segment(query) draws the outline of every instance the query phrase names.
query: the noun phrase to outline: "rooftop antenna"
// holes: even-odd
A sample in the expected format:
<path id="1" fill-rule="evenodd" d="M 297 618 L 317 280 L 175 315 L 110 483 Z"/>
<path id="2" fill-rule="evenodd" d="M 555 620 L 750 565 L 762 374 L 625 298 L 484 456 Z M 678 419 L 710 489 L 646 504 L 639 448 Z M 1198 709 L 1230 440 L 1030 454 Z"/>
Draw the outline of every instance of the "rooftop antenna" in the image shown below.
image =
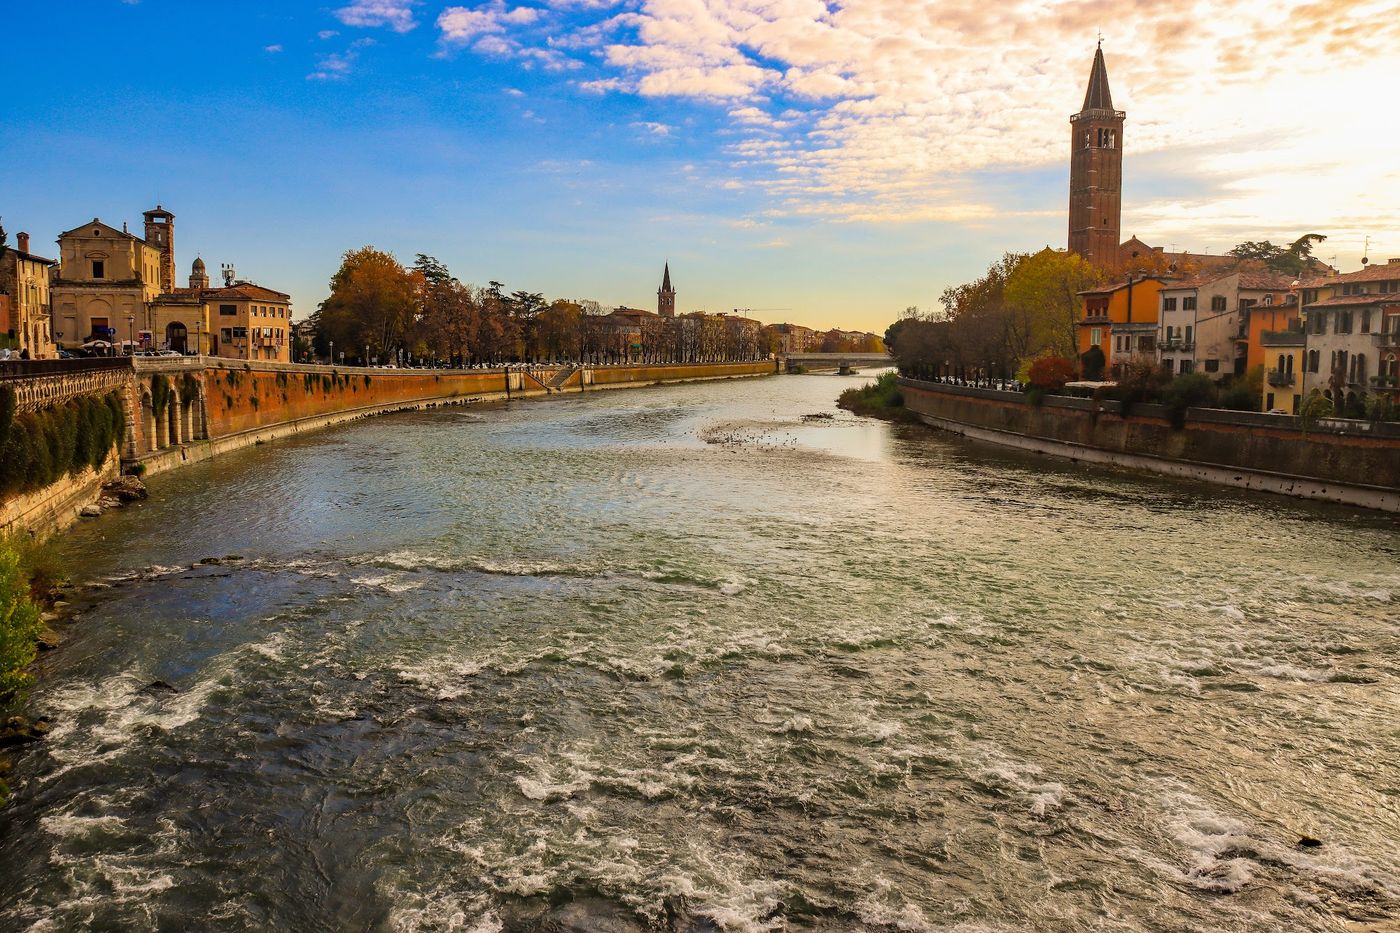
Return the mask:
<path id="1" fill-rule="evenodd" d="M 1363 254 L 1361 261 L 1363 266 L 1369 264 L 1369 236 L 1366 236 L 1364 241 Z"/>

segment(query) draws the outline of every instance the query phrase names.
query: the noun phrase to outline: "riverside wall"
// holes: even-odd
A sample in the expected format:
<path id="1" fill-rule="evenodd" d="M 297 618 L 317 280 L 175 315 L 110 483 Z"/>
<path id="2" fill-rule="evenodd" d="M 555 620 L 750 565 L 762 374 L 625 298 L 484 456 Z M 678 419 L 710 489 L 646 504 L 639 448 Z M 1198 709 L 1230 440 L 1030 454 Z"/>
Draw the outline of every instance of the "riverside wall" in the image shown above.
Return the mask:
<path id="1" fill-rule="evenodd" d="M 1184 428 L 1174 429 L 1163 406 L 1144 404 L 1132 405 L 1125 415 L 1121 402 L 1052 396 L 1034 407 L 1019 393 L 900 379 L 906 407 L 930 425 L 984 441 L 1085 462 L 1109 464 L 1245 488 L 1400 512 L 1400 425 L 1325 418 L 1305 431 L 1294 417 L 1208 409 L 1188 409 Z"/>
<path id="2" fill-rule="evenodd" d="M 35 381 L 24 389 L 37 405 L 56 404 L 79 395 L 122 391 L 128 425 L 121 447 L 121 462 L 150 475 L 251 445 L 386 412 L 678 382 L 771 375 L 777 371 L 774 361 L 593 367 L 572 369 L 515 367 L 489 370 L 427 370 L 257 363 L 215 358 L 175 357 L 104 361 L 105 366 L 76 366 L 67 373 L 57 361 L 42 371 L 7 373 L 14 385 Z M 111 457 L 102 474 L 68 476 L 46 488 L 0 502 L 0 532 L 20 530 L 39 535 L 48 534 L 73 520 L 82 506 L 97 500 L 103 482 L 116 477 L 119 461 Z"/>

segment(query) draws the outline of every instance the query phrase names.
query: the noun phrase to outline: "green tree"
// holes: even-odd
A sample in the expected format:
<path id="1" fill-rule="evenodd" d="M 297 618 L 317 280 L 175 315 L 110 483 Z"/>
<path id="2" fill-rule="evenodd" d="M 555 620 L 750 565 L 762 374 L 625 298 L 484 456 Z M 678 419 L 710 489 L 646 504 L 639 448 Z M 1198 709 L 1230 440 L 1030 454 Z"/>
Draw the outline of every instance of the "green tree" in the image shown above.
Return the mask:
<path id="1" fill-rule="evenodd" d="M 1078 323 L 1082 315 L 1082 300 L 1078 293 L 1102 283 L 1102 273 L 1077 254 L 1047 248 L 1037 253 L 1023 257 L 1010 268 L 1004 287 L 1004 300 L 1017 332 L 1025 334 L 1023 360 L 1046 354 L 1074 358 L 1078 343 Z"/>

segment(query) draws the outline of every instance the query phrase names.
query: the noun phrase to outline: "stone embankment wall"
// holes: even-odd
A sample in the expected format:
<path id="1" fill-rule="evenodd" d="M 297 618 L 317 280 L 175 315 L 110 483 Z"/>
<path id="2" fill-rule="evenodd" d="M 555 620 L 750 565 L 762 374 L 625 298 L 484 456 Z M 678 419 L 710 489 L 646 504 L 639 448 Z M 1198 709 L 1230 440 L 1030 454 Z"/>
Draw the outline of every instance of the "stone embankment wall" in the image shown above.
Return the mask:
<path id="1" fill-rule="evenodd" d="M 132 415 L 125 460 L 141 463 L 150 474 L 251 444 L 389 411 L 667 382 L 763 375 L 776 371 L 773 362 L 728 363 L 568 369 L 418 370 L 315 366 L 175 358 L 136 361 L 129 408 Z"/>
<path id="2" fill-rule="evenodd" d="M 1163 406 L 1144 404 L 1132 405 L 1125 417 L 1120 402 L 1048 396 L 1040 406 L 1031 406 L 1021 394 L 901 379 L 906 406 L 929 424 L 984 441 L 1086 461 L 1132 467 L 1170 475 L 1400 512 L 1400 424 L 1327 419 L 1305 431 L 1294 417 L 1205 409 L 1188 409 L 1185 427 L 1174 429 Z"/>
<path id="3" fill-rule="evenodd" d="M 773 361 L 647 366 L 473 370 L 412 370 L 249 363 L 205 357 L 62 361 L 8 367 L 1 376 L 16 388 L 22 411 L 43 408 L 83 394 L 102 394 L 119 388 L 126 397 L 126 434 L 120 458 L 150 474 L 261 442 L 383 412 L 511 398 L 532 397 L 672 382 L 768 375 L 777 371 Z M 115 478 L 119 462 L 113 456 L 99 474 L 89 471 L 69 476 L 41 490 L 0 502 L 0 532 L 17 529 L 44 535 L 71 521 L 81 507 L 98 499 L 103 482 Z"/>

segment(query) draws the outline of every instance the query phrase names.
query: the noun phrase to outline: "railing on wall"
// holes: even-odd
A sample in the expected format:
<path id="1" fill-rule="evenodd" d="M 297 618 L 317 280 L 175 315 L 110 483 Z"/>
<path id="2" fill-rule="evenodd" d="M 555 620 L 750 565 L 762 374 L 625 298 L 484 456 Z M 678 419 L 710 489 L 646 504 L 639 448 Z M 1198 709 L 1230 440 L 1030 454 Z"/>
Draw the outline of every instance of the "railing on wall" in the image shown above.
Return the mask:
<path id="1" fill-rule="evenodd" d="M 0 363 L 0 383 L 14 389 L 17 411 L 37 411 L 57 405 L 79 396 L 103 393 L 126 386 L 132 377 L 131 360 L 124 358 L 93 358 L 95 359 L 26 361 Z"/>

